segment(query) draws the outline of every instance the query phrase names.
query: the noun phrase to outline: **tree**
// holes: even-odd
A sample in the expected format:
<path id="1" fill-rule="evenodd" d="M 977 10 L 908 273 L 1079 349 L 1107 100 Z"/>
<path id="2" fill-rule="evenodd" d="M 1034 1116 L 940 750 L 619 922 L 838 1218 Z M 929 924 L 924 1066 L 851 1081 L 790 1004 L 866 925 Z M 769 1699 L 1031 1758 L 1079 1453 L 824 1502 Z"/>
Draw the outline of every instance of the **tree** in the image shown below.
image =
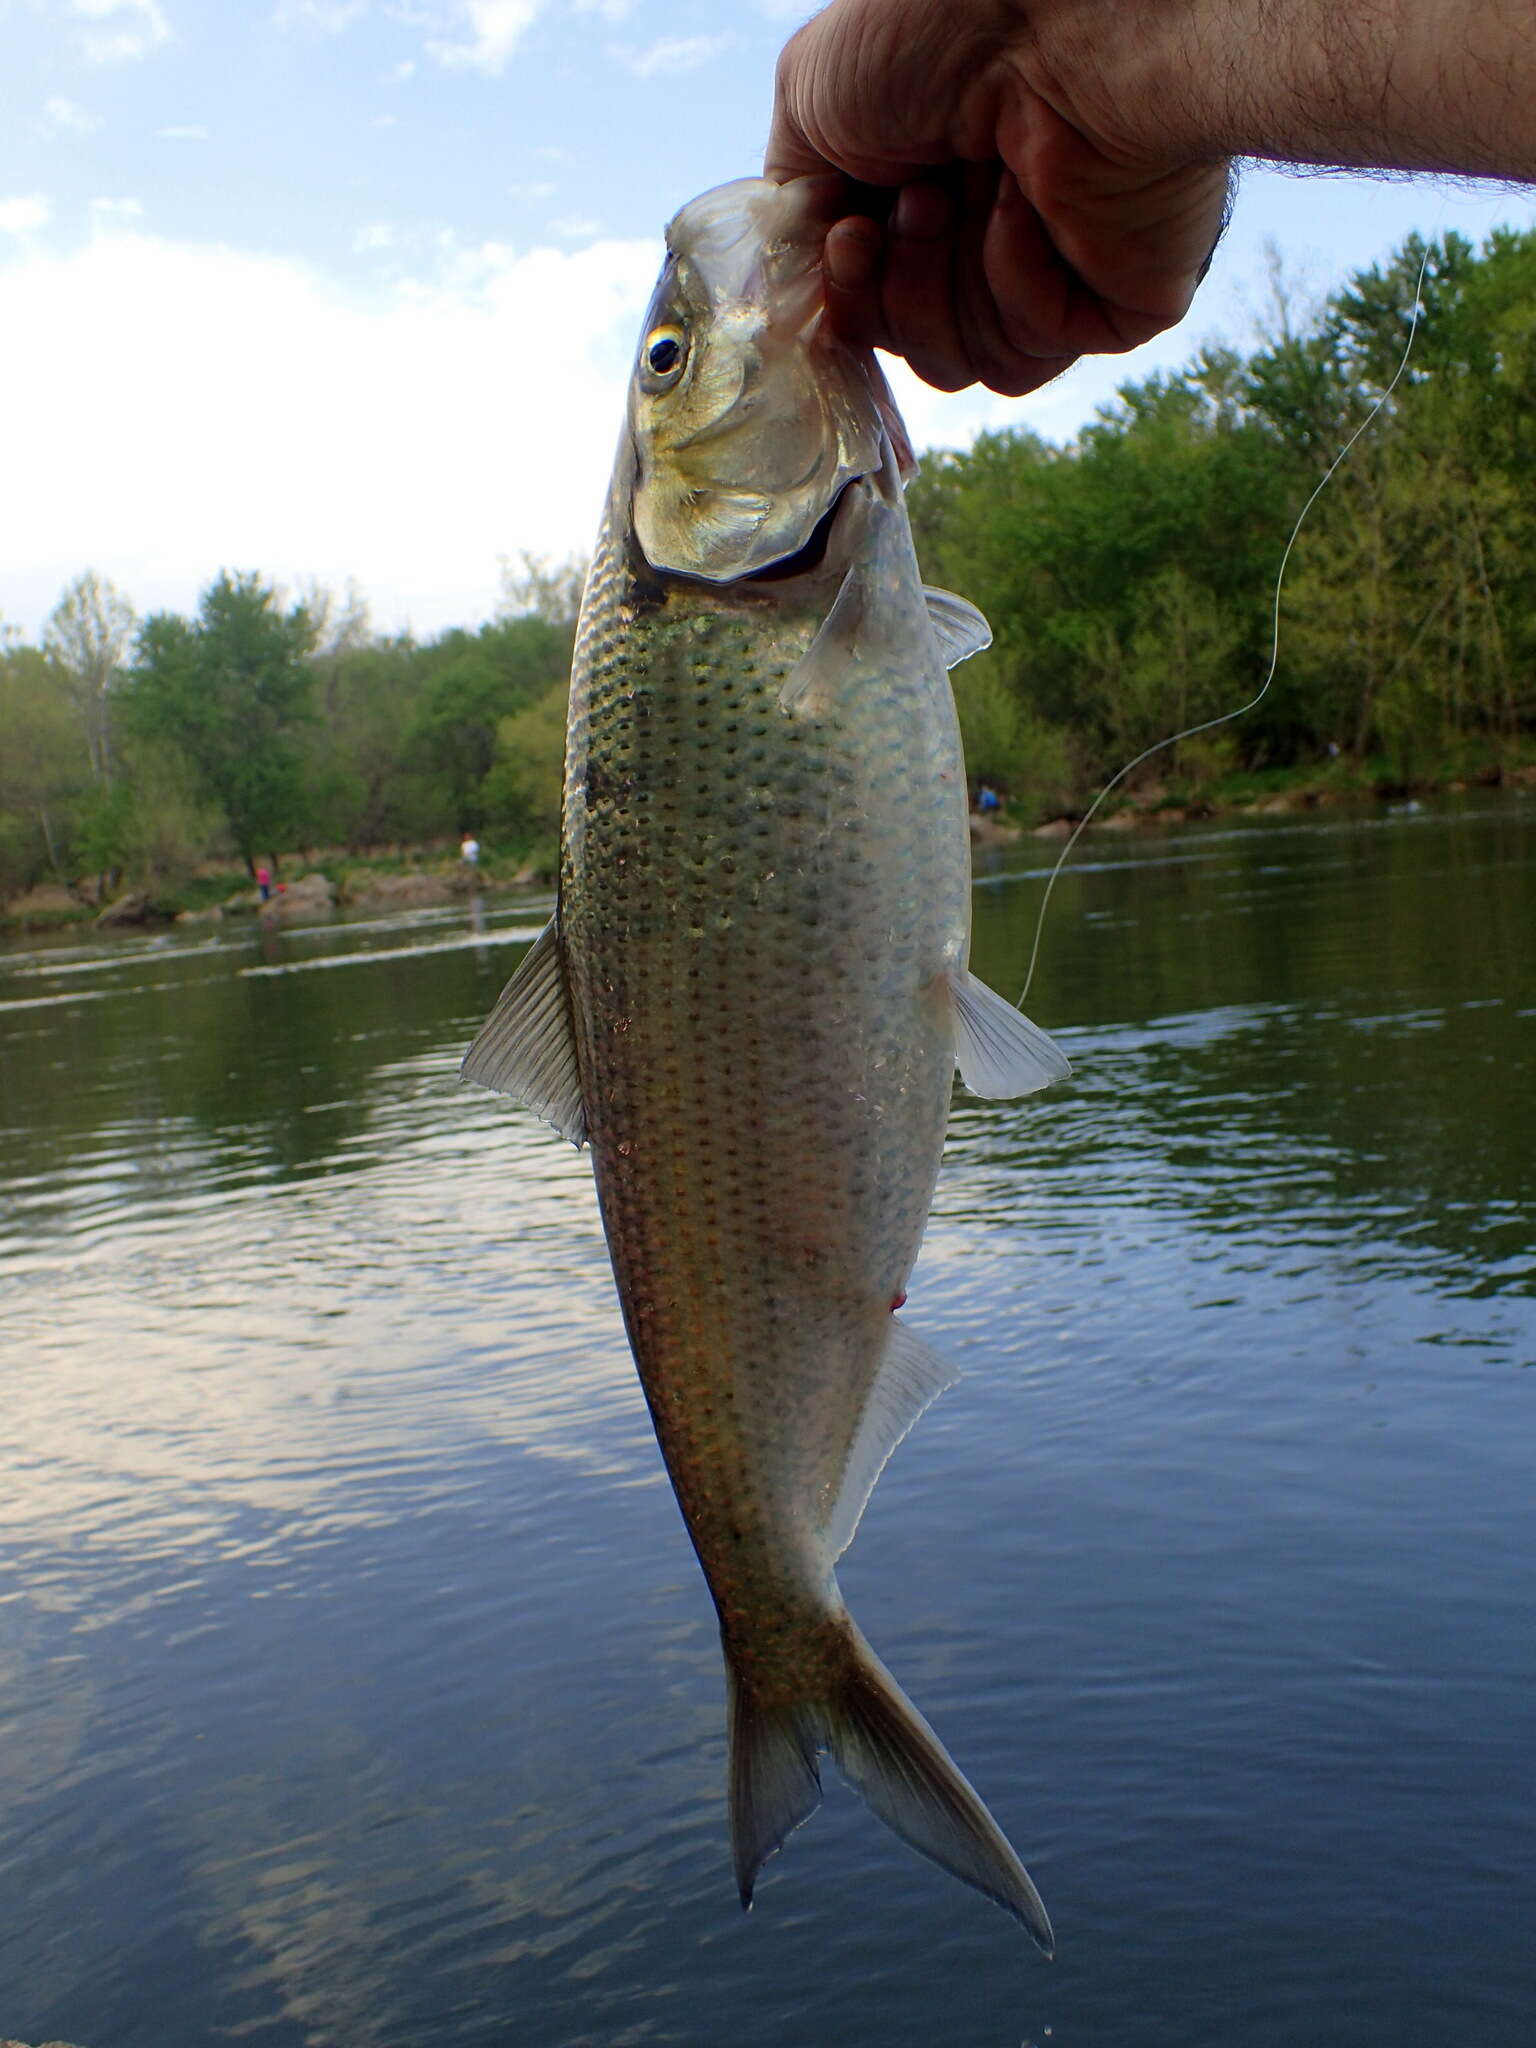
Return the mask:
<path id="1" fill-rule="evenodd" d="M 587 564 L 577 556 L 554 562 L 522 552 L 520 569 L 514 569 L 507 557 L 500 559 L 501 595 L 497 610 L 499 620 L 530 615 L 573 633 L 586 581 Z"/>
<path id="2" fill-rule="evenodd" d="M 412 736 L 412 758 L 433 783 L 449 829 L 483 825 L 487 818 L 482 788 L 497 756 L 499 730 L 504 720 L 530 707 L 556 688 L 563 690 L 569 671 L 572 625 L 528 612 L 489 623 L 476 634 L 450 632 L 423 652 L 421 694 Z"/>
<path id="3" fill-rule="evenodd" d="M 535 702 L 499 722 L 497 758 L 482 784 L 481 797 L 487 815 L 521 838 L 554 839 L 559 832 L 568 693 L 564 683 L 557 683 Z"/>
<path id="4" fill-rule="evenodd" d="M 82 723 L 93 778 L 105 784 L 111 780 L 110 694 L 121 676 L 137 622 L 133 608 L 108 580 L 89 569 L 66 588 L 45 629 L 44 644 L 62 672 L 66 693 Z"/>
<path id="5" fill-rule="evenodd" d="M 85 750 L 56 666 L 35 648 L 13 646 L 0 649 L 0 840 L 0 887 L 25 889 L 50 870 L 60 881 L 66 878 L 70 836 L 89 773 Z"/>
<path id="6" fill-rule="evenodd" d="M 217 807 L 248 870 L 253 871 L 258 850 L 276 851 L 306 824 L 307 795 L 302 735 L 312 718 L 313 676 L 308 660 L 315 643 L 315 624 L 302 603 L 284 612 L 275 591 L 254 575 L 223 574 L 204 592 L 195 623 L 165 612 L 151 616 L 139 633 L 136 663 L 124 686 L 124 711 L 132 733 L 147 743 L 178 749 L 194 769 L 198 793 Z"/>

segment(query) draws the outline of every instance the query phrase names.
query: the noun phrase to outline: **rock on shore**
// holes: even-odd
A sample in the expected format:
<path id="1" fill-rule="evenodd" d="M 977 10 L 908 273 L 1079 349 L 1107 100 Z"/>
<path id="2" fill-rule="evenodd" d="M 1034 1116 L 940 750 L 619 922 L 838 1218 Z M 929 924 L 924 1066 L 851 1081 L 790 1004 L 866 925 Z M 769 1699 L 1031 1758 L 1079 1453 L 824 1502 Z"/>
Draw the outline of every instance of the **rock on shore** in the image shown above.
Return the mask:
<path id="1" fill-rule="evenodd" d="M 100 911 L 94 921 L 97 926 L 134 925 L 146 923 L 153 914 L 150 897 L 145 890 L 133 890 L 119 896 Z M 6 2044 L 0 2042 L 0 2048 L 6 2048 Z"/>
<path id="2" fill-rule="evenodd" d="M 458 877 L 418 872 L 394 874 L 359 871 L 348 878 L 347 899 L 349 905 L 389 910 L 444 905 L 466 891 L 467 883 Z"/>

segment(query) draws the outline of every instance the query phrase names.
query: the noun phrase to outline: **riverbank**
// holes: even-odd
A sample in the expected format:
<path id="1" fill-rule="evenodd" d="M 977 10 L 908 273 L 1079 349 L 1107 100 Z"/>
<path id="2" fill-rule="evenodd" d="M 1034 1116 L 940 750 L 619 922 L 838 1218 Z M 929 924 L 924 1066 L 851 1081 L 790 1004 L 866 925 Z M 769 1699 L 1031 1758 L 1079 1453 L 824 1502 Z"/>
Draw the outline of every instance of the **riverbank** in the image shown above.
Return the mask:
<path id="1" fill-rule="evenodd" d="M 339 909 L 380 911 L 433 907 L 476 893 L 495 897 L 551 883 L 556 875 L 556 847 L 484 849 L 479 866 L 467 869 L 453 843 L 359 854 L 338 848 L 312 848 L 280 857 L 273 894 L 265 903 L 242 868 L 212 862 L 193 875 L 100 891 L 94 878 L 44 884 L 0 906 L 0 936 L 80 927 L 217 924 L 226 919 L 259 918 L 282 924 L 316 921 Z M 1222 816 L 1300 813 L 1348 803 L 1389 806 L 1479 788 L 1536 787 L 1536 759 L 1481 765 L 1475 773 L 1406 779 L 1379 762 L 1358 763 L 1342 758 L 1300 767 L 1238 772 L 1209 780 L 1172 774 L 1127 791 L 1114 791 L 1092 819 L 1091 832 L 1151 829 Z M 1094 799 L 1090 792 L 1053 815 L 1042 815 L 1041 806 L 1008 805 L 988 817 L 972 816 L 972 836 L 978 846 L 1006 845 L 1028 838 L 1066 839 Z"/>
<path id="2" fill-rule="evenodd" d="M 288 924 L 316 921 L 339 909 L 383 912 L 439 906 L 475 894 L 494 897 L 545 885 L 554 878 L 556 855 L 553 847 L 488 854 L 472 869 L 454 854 L 435 848 L 398 848 L 372 855 L 353 854 L 343 849 L 309 849 L 280 856 L 269 896 L 264 900 L 242 867 L 212 862 L 193 875 L 102 889 L 95 877 L 43 884 L 0 906 L 0 935 L 69 928 L 204 924 L 243 919 Z"/>
<path id="3" fill-rule="evenodd" d="M 1387 809 L 1440 796 L 1468 794 L 1472 789 L 1536 788 L 1536 760 L 1483 766 L 1477 773 L 1407 780 L 1376 763 L 1359 764 L 1343 759 L 1299 767 L 1240 772 L 1207 782 L 1174 777 L 1112 792 L 1093 816 L 1089 831 L 1122 832 L 1224 817 L 1299 814 L 1349 804 Z M 1093 800 L 1093 795 L 1045 816 L 1037 805 L 1032 815 L 1010 804 L 989 817 L 972 814 L 972 842 L 980 847 L 1016 843 L 1026 838 L 1067 839 L 1079 825 Z"/>

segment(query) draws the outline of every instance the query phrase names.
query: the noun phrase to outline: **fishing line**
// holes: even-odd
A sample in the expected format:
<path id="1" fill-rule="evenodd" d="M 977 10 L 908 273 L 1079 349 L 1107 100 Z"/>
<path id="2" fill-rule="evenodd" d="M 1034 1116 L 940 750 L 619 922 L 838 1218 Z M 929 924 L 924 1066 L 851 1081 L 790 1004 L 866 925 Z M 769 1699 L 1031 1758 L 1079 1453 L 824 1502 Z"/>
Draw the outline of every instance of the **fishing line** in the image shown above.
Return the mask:
<path id="1" fill-rule="evenodd" d="M 1425 246 L 1416 282 L 1409 330 L 1398 366 L 1384 389 L 1334 457 L 1300 509 L 1284 549 L 1276 577 L 1272 609 L 1272 645 L 1267 672 L 1257 693 L 1242 705 L 1155 742 L 1131 759 L 1103 786 L 1066 841 L 1051 872 L 1042 897 L 1026 977 L 1016 1007 L 1022 1008 L 1035 974 L 1047 910 L 1059 875 L 1081 836 L 1111 792 L 1142 763 L 1164 749 L 1234 721 L 1255 709 L 1268 693 L 1278 668 L 1282 593 L 1287 567 L 1304 523 L 1314 505 L 1363 434 L 1372 426 L 1406 371 L 1421 316 L 1421 295 L 1434 238 L 1432 233 Z"/>

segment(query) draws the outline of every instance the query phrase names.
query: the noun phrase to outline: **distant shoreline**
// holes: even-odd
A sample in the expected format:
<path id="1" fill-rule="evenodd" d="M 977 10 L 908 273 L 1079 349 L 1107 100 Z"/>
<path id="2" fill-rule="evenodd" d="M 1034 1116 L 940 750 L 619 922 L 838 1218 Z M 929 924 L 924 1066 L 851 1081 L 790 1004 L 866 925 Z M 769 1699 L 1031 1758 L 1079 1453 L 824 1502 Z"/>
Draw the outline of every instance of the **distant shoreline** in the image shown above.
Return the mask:
<path id="1" fill-rule="evenodd" d="M 320 848 L 281 856 L 272 899 L 264 904 L 242 869 L 211 865 L 194 877 L 122 887 L 98 902 L 93 881 L 42 884 L 0 905 L 0 939 L 73 930 L 269 924 L 281 928 L 322 919 L 337 909 L 387 911 L 445 906 L 473 895 L 504 896 L 546 889 L 555 878 L 556 854 L 552 847 L 489 854 L 474 871 L 436 846 L 367 854 Z M 1194 795 L 1179 792 L 1176 782 L 1115 796 L 1092 821 L 1090 832 L 1125 832 L 1233 816 L 1302 815 L 1347 803 L 1388 805 L 1486 790 L 1536 788 L 1536 761 L 1469 778 L 1457 776 L 1405 783 L 1336 765 L 1243 776 Z M 1053 816 L 1028 824 L 1006 806 L 996 816 L 971 815 L 972 839 L 978 850 L 1018 844 L 1030 839 L 1064 841 L 1082 817 L 1092 797 Z"/>

